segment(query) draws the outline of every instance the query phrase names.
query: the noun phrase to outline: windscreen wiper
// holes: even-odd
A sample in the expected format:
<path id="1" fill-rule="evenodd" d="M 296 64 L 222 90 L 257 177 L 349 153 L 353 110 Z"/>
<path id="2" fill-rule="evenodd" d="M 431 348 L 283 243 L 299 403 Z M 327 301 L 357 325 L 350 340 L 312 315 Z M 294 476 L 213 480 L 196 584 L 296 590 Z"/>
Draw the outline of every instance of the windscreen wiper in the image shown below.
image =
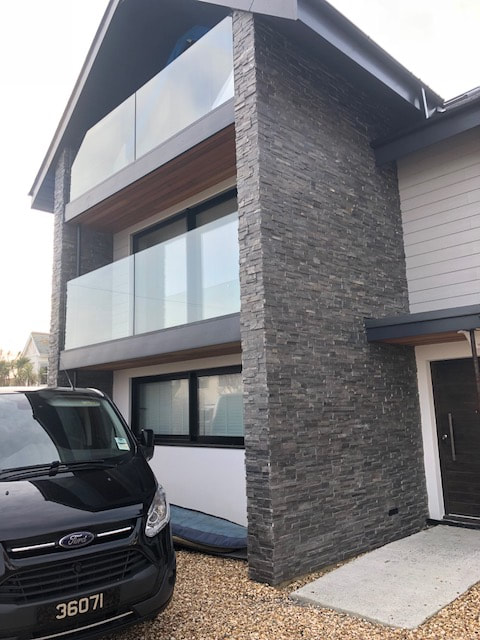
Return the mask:
<path id="1" fill-rule="evenodd" d="M 78 470 L 88 470 L 97 468 L 112 468 L 118 465 L 101 459 L 89 461 L 67 462 L 53 461 L 52 463 L 35 465 L 0 470 L 0 480 L 14 480 L 32 477 L 47 474 L 50 476 L 55 476 L 60 472 Z"/>
<path id="2" fill-rule="evenodd" d="M 33 476 L 38 474 L 42 474 L 49 471 L 51 464 L 40 464 L 36 465 L 33 465 L 21 467 L 17 467 L 4 469 L 0 470 L 0 480 L 5 480 L 16 479 Z"/>
<path id="3" fill-rule="evenodd" d="M 116 463 L 112 463 L 101 459 L 96 459 L 98 460 L 86 461 L 63 462 L 57 461 L 52 462 L 49 469 L 49 476 L 55 476 L 58 472 L 67 471 L 86 470 L 98 468 L 112 468 L 118 466 Z"/>

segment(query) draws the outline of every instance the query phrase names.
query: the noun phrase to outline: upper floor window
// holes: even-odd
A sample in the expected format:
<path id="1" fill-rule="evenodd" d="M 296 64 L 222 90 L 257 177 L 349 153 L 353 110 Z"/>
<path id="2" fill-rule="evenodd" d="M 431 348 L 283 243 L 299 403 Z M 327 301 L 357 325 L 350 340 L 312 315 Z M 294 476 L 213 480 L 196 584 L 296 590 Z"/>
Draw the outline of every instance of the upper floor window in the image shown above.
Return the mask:
<path id="1" fill-rule="evenodd" d="M 66 348 L 69 349 L 233 314 L 240 311 L 239 255 L 237 203 L 234 194 L 230 193 L 181 214 L 134 236 L 132 255 L 70 281 L 67 286 Z"/>
<path id="2" fill-rule="evenodd" d="M 240 297 L 239 286 L 239 276 L 238 217 L 236 199 L 230 194 L 183 213 L 170 220 L 137 234 L 133 239 L 133 249 L 135 253 L 135 288 L 137 295 L 135 311 L 135 332 L 142 333 L 155 330 L 160 326 L 175 326 L 220 316 L 238 309 Z"/>

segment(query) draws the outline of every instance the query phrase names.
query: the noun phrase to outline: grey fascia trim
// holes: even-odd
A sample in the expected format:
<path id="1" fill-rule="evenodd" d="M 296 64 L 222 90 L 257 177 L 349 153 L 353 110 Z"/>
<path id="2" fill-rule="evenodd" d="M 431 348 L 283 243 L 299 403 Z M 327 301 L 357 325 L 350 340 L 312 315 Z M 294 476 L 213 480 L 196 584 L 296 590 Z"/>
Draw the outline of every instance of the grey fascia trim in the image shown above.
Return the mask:
<path id="1" fill-rule="evenodd" d="M 111 196 L 185 152 L 234 123 L 234 98 L 225 103 L 126 167 L 66 205 L 65 212 L 65 221 L 71 221 L 90 208 Z"/>
<path id="2" fill-rule="evenodd" d="M 297 20 L 297 0 L 208 0 L 198 0 L 201 2 L 227 7 L 233 10 L 239 10 L 288 19 Z"/>
<path id="3" fill-rule="evenodd" d="M 49 169 L 58 151 L 59 146 L 68 126 L 70 120 L 86 82 L 103 40 L 118 6 L 124 0 L 110 0 L 106 10 L 83 65 L 73 90 L 50 145 L 29 193 L 32 198 L 32 207 L 35 207 L 35 203 L 40 189 L 45 179 Z"/>
<path id="4" fill-rule="evenodd" d="M 365 325 L 368 342 L 373 342 L 417 336 L 433 335 L 439 333 L 480 328 L 480 304 L 449 309 L 411 314 L 405 314 L 377 319 L 365 319 Z"/>
<path id="5" fill-rule="evenodd" d="M 240 342 L 240 317 L 238 313 L 202 321 L 149 333 L 64 351 L 60 354 L 60 369 L 66 370 L 117 362 L 139 359 L 152 356 L 178 352 L 205 347 Z"/>
<path id="6" fill-rule="evenodd" d="M 426 123 L 420 128 L 410 131 L 395 139 L 385 142 L 373 143 L 377 164 L 381 165 L 404 156 L 471 129 L 480 126 L 480 104 L 476 103 L 453 112 L 440 113 Z"/>
<path id="7" fill-rule="evenodd" d="M 358 65 L 380 81 L 402 98 L 424 114 L 424 103 L 422 95 L 422 89 L 424 90 L 429 110 L 443 103 L 443 99 L 423 83 L 339 12 L 323 0 L 299 0 L 298 13 L 298 19 Z"/>

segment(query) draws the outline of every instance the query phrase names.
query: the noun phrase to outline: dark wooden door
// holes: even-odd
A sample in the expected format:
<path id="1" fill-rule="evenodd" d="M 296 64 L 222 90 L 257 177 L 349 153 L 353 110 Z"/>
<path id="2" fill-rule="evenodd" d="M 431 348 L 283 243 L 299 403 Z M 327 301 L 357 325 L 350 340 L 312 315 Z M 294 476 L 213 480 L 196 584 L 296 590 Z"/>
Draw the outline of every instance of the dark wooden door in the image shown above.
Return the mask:
<path id="1" fill-rule="evenodd" d="M 458 360 L 440 361 L 431 364 L 439 450 L 446 514 L 480 517 L 480 420 L 475 383 L 475 377 L 472 358 Z"/>

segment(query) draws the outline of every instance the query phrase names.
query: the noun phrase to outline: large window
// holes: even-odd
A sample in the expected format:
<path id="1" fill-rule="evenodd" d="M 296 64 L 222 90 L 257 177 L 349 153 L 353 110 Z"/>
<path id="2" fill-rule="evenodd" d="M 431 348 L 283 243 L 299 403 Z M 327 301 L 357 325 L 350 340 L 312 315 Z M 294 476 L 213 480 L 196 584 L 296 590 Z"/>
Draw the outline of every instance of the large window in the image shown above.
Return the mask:
<path id="1" fill-rule="evenodd" d="M 172 375 L 140 378 L 133 379 L 133 428 L 138 432 L 142 429 L 153 429 L 157 443 L 176 444 L 243 445 L 244 435 L 242 394 L 243 390 L 240 367 L 231 367 L 214 370 L 198 371 Z"/>
<path id="2" fill-rule="evenodd" d="M 239 279 L 239 254 L 237 200 L 234 193 L 230 192 L 195 208 L 189 209 L 170 219 L 136 234 L 133 239 L 133 250 L 135 254 L 135 283 L 136 299 L 134 325 L 136 334 L 157 330 L 159 325 L 163 327 L 176 326 L 238 312 L 240 302 Z"/>

